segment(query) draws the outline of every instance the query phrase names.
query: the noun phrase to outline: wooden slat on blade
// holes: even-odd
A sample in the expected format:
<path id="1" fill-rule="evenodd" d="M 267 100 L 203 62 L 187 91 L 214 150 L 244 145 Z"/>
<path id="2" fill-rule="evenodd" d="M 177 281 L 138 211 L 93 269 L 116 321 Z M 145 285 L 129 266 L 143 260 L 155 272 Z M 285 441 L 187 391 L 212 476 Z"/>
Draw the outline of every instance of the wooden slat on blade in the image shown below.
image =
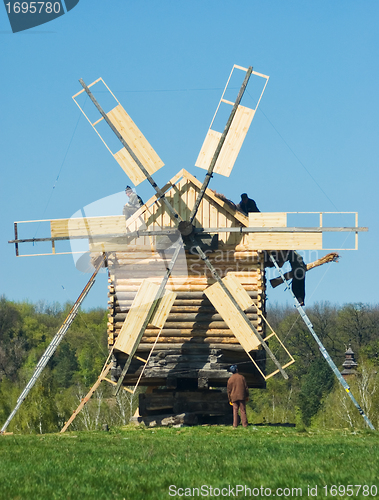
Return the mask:
<path id="1" fill-rule="evenodd" d="M 83 217 L 66 219 L 54 220 L 50 220 L 51 236 L 53 238 L 59 237 L 82 236 L 109 235 L 125 233 L 125 217 L 121 215 L 119 216 L 93 217 Z"/>
<path id="2" fill-rule="evenodd" d="M 165 322 L 171 310 L 173 304 L 177 295 L 177 294 L 169 290 L 166 290 L 164 295 L 161 301 L 150 322 L 150 323 L 158 328 L 163 328 Z"/>
<path id="3" fill-rule="evenodd" d="M 136 186 L 142 182 L 146 177 L 139 168 L 126 149 L 127 148 L 123 148 L 113 155 L 116 160 L 129 178 L 132 182 Z"/>
<path id="4" fill-rule="evenodd" d="M 223 283 L 227 286 L 236 301 L 243 311 L 245 310 L 253 304 L 253 301 L 246 291 L 243 287 L 239 279 L 234 273 L 231 273 L 222 279 Z"/>
<path id="5" fill-rule="evenodd" d="M 195 164 L 195 166 L 208 170 L 215 151 L 220 139 L 222 133 L 209 129 Z"/>
<path id="6" fill-rule="evenodd" d="M 254 110 L 240 105 L 238 107 L 222 148 L 215 165 L 214 172 L 225 176 L 229 177 L 246 135 L 255 113 Z M 215 151 L 222 134 L 219 132 L 209 129 L 198 157 L 195 165 L 201 168 L 208 170 Z"/>
<path id="7" fill-rule="evenodd" d="M 119 105 L 106 114 L 107 116 L 140 161 L 149 173 L 152 174 L 161 168 L 164 164 L 142 133 L 121 105 Z M 120 152 L 115 154 L 115 158 L 119 161 L 120 156 Z M 124 170 L 127 164 L 126 160 L 124 158 Z"/>
<path id="8" fill-rule="evenodd" d="M 249 227 L 287 227 L 287 212 L 261 212 L 259 213 L 249 213 Z"/>
<path id="9" fill-rule="evenodd" d="M 224 176 L 229 177 L 245 138 L 255 113 L 254 109 L 247 108 L 243 106 L 238 106 L 234 119 L 228 133 L 215 167 L 214 172 Z"/>
<path id="10" fill-rule="evenodd" d="M 204 292 L 207 297 L 216 309 L 235 336 L 246 352 L 250 352 L 251 350 L 256 349 L 260 344 L 258 339 L 238 311 L 218 282 L 217 282 L 206 289 Z"/>
<path id="11" fill-rule="evenodd" d="M 305 250 L 316 249 L 322 249 L 322 233 L 278 233 L 249 233 L 245 240 L 245 250 L 296 250 L 301 249 Z"/>
<path id="12" fill-rule="evenodd" d="M 138 290 L 118 336 L 115 344 L 115 348 L 128 354 L 131 352 L 135 343 L 142 326 L 148 314 L 150 308 L 156 296 L 159 286 L 147 280 L 144 280 Z M 150 322 L 153 325 L 162 328 L 170 311 L 173 301 L 175 300 L 176 294 L 168 290 L 166 290 L 158 311 L 155 312 Z"/>

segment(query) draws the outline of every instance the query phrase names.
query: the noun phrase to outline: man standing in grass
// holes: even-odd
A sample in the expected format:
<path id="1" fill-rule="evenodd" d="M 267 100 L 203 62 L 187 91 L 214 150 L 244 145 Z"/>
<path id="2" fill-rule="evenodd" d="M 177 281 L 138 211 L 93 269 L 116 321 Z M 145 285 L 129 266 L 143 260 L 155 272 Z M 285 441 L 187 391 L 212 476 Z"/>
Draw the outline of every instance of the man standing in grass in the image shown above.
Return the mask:
<path id="1" fill-rule="evenodd" d="M 249 393 L 247 384 L 246 380 L 244 376 L 238 373 L 237 365 L 232 365 L 229 370 L 232 374 L 228 381 L 227 386 L 227 390 L 229 401 L 233 406 L 233 426 L 235 429 L 238 425 L 238 411 L 240 411 L 241 421 L 243 427 L 247 427 L 248 423 L 246 413 L 246 401 L 248 401 Z"/>

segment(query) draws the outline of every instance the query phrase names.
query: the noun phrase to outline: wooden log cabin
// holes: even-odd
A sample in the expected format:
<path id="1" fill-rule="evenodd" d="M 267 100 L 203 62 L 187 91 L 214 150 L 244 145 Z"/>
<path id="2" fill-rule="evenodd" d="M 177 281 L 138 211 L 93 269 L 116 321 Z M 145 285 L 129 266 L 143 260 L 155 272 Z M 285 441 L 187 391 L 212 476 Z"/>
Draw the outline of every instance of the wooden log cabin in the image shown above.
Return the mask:
<path id="1" fill-rule="evenodd" d="M 194 412 L 198 414 L 223 415 L 230 412 L 225 391 L 215 391 L 216 387 L 225 389 L 230 374 L 228 370 L 231 364 L 238 364 L 240 371 L 246 378 L 250 388 L 265 388 L 265 380 L 251 361 L 239 341 L 203 292 L 216 281 L 198 254 L 184 240 L 184 250 L 179 257 L 166 287 L 177 294 L 147 365 L 143 362 L 151 351 L 160 329 L 151 325 L 148 326 L 123 382 L 124 386 L 135 386 L 143 370 L 139 385 L 165 389 L 140 395 L 140 411 L 143 416 L 158 412 Z M 145 279 L 160 284 L 171 256 L 172 239 L 164 235 L 155 237 L 143 236 L 129 242 L 121 237 L 91 244 L 91 252 L 107 252 L 109 278 L 108 325 L 108 344 L 110 350 L 114 346 L 141 283 Z M 265 335 L 265 265 L 262 251 L 243 250 L 247 235 L 235 231 L 202 236 L 201 246 L 221 277 L 233 275 L 237 278 L 254 303 L 245 311 L 248 318 L 261 335 Z M 194 224 L 196 228 L 212 228 L 245 227 L 249 225 L 248 218 L 208 188 L 200 204 Z M 201 185 L 199 181 L 183 169 L 163 189 L 165 195 L 184 220 L 188 219 Z M 127 231 L 165 229 L 173 226 L 173 222 L 155 195 L 127 221 Z M 112 379 L 117 380 L 128 356 L 116 347 L 113 351 Z M 263 372 L 265 368 L 265 353 L 258 342 L 250 353 Z M 183 390 L 188 396 L 183 399 Z"/>

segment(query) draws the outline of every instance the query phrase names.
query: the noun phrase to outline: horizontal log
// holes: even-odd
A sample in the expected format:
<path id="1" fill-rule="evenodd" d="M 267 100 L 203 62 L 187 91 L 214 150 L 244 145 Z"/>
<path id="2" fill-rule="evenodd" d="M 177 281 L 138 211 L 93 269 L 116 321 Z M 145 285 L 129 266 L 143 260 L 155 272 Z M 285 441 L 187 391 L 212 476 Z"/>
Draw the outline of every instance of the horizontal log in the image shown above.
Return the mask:
<path id="1" fill-rule="evenodd" d="M 189 337 L 186 340 L 193 342 L 195 344 L 199 343 L 199 344 L 203 343 L 207 344 L 213 342 L 211 343 L 230 344 L 239 344 L 238 340 L 234 336 L 234 338 L 224 337 L 226 338 L 216 337 L 203 338 L 201 337 Z M 183 342 L 183 337 L 160 337 L 157 342 L 157 344 L 164 343 L 162 342 L 169 343 L 174 343 Z M 142 337 L 142 342 L 147 342 L 154 343 L 148 337 Z"/>
<path id="2" fill-rule="evenodd" d="M 166 288 L 175 291 L 202 291 L 209 286 L 215 282 L 215 280 L 209 280 L 208 283 L 200 284 L 187 284 L 173 283 L 169 282 Z M 133 292 L 137 292 L 139 287 L 138 285 L 134 285 L 126 286 L 125 285 L 117 287 L 117 295 L 124 292 L 128 293 Z M 263 285 L 262 281 L 258 281 L 254 283 L 244 285 L 245 291 L 257 291 L 263 289 Z"/>
<path id="3" fill-rule="evenodd" d="M 108 259 L 113 262 L 119 262 L 124 259 L 128 259 L 130 257 L 134 255 L 151 255 L 155 257 L 160 255 L 160 253 L 156 251 L 149 246 L 138 246 L 134 245 L 127 248 L 127 250 L 122 251 L 110 252 Z M 226 252 L 235 253 L 235 244 L 221 244 L 218 249 L 211 252 L 207 252 L 207 256 L 211 258 L 216 257 L 221 250 Z M 198 258 L 198 255 L 195 253 L 190 253 L 186 250 L 186 255 L 190 258 Z M 250 251 L 256 256 L 260 256 L 261 251 Z"/>
<path id="4" fill-rule="evenodd" d="M 157 279 L 149 275 L 145 277 L 118 279 L 108 285 L 108 289 L 114 288 L 117 290 L 125 286 L 140 286 L 143 279 L 147 279 L 152 282 L 158 284 L 163 280 L 163 275 Z M 193 277 L 170 277 L 169 283 L 189 285 L 203 284 L 207 286 L 214 283 L 216 281 L 210 274 L 209 276 Z M 245 273 L 242 275 L 236 275 L 236 276 L 242 285 L 262 281 L 262 277 L 261 273 Z M 222 279 L 226 274 L 219 274 Z"/>
<path id="5" fill-rule="evenodd" d="M 164 264 L 163 262 L 154 266 L 143 263 L 131 263 L 117 269 L 112 269 L 110 272 L 110 279 L 137 277 L 139 273 L 142 276 L 149 276 L 149 274 L 156 276 L 163 275 L 163 271 L 167 262 Z M 240 260 L 236 261 L 224 261 L 212 262 L 212 265 L 221 272 L 229 271 L 230 272 L 259 272 L 261 269 L 261 264 L 257 263 L 245 262 Z M 184 275 L 182 276 L 189 275 L 197 276 L 211 273 L 204 262 L 200 261 L 200 262 L 187 263 L 186 265 L 174 266 L 173 270 L 173 274 L 177 276 Z"/>
<path id="6" fill-rule="evenodd" d="M 203 292 L 204 291 L 182 291 L 178 290 L 176 300 L 193 300 L 191 299 L 198 300 L 200 299 L 209 301 L 208 300 Z M 136 294 L 137 289 L 130 292 L 125 292 L 118 290 L 116 295 L 112 295 L 122 300 L 133 300 Z M 253 288 L 246 290 L 248 294 L 252 299 L 258 296 L 258 295 L 262 295 L 262 290 L 258 290 Z"/>
<path id="7" fill-rule="evenodd" d="M 176 343 L 167 343 L 163 342 L 159 344 L 159 348 L 157 348 L 157 351 L 162 350 L 181 349 L 185 349 L 186 353 L 189 347 L 196 351 L 200 350 L 204 350 L 208 352 L 211 349 L 221 349 L 225 353 L 238 353 L 238 355 L 245 353 L 243 347 L 239 344 L 231 344 L 227 345 L 218 343 L 200 344 L 195 345 L 189 344 L 187 340 L 184 343 L 183 341 Z M 141 343 L 138 347 L 137 353 L 143 353 L 150 352 L 152 347 L 153 343 L 149 342 L 150 343 Z"/>
<path id="8" fill-rule="evenodd" d="M 191 285 L 202 284 L 206 285 L 212 284 L 216 281 L 215 278 L 212 278 L 200 276 L 183 276 L 179 277 L 171 276 L 168 282 L 180 285 Z M 130 279 L 119 279 L 114 283 L 107 286 L 113 287 L 117 290 L 121 290 L 125 286 L 134 286 L 139 287 L 141 284 L 144 278 L 139 278 L 135 279 L 134 278 Z M 261 281 L 262 278 L 260 273 L 252 273 L 248 274 L 244 273 L 238 274 L 236 273 L 235 275 L 242 284 L 244 284 L 244 278 L 246 283 L 250 283 L 256 281 Z M 160 284 L 163 278 L 163 276 L 158 279 L 154 278 L 149 278 L 149 282 L 150 281 L 154 283 Z"/>
<path id="9" fill-rule="evenodd" d="M 203 291 L 176 291 L 177 296 L 175 300 L 175 304 L 178 300 L 180 301 L 186 302 L 189 304 L 193 301 L 209 301 Z M 133 301 L 137 291 L 127 292 L 118 291 L 117 293 L 109 294 L 108 295 L 112 300 L 112 302 L 119 298 L 124 301 Z M 251 290 L 246 290 L 249 296 L 254 299 L 261 296 L 263 292 L 262 289 L 253 289 Z"/>
<path id="10" fill-rule="evenodd" d="M 109 315 L 112 316 L 116 315 L 118 313 L 126 313 L 130 310 L 132 303 L 130 302 L 124 302 L 122 301 L 115 304 L 108 304 Z M 196 304 L 192 306 L 175 306 L 170 310 L 173 312 L 182 312 L 191 311 L 186 307 L 191 308 L 192 312 L 207 312 L 207 308 L 211 306 L 208 304 L 203 305 L 199 304 Z M 262 301 L 253 301 L 260 311 L 262 310 Z M 253 304 L 253 306 L 245 311 L 247 312 L 256 313 L 256 309 Z"/>
<path id="11" fill-rule="evenodd" d="M 230 330 L 224 329 L 218 329 L 214 328 L 207 330 L 180 329 L 169 328 L 167 330 L 163 329 L 161 334 L 170 335 L 174 337 L 182 336 L 185 337 L 196 335 L 208 337 L 207 336 L 213 337 L 216 336 L 235 336 Z M 148 337 L 156 338 L 159 332 L 160 331 L 156 329 L 149 328 L 145 330 L 145 335 Z M 259 330 L 260 326 L 252 324 Z M 115 337 L 119 334 L 117 333 Z"/>
<path id="12" fill-rule="evenodd" d="M 179 322 L 185 324 L 210 324 L 215 321 L 217 322 L 224 321 L 221 315 L 217 313 L 212 314 L 194 313 L 170 313 L 166 321 L 167 322 Z M 109 318 L 110 322 L 116 323 L 125 321 L 127 314 L 126 312 L 124 313 L 119 313 L 114 316 Z M 247 313 L 248 320 L 257 321 L 259 316 L 255 313 Z"/>
<path id="13" fill-rule="evenodd" d="M 163 337 L 173 337 L 182 338 L 182 342 L 188 341 L 188 337 L 198 336 L 206 338 L 221 337 L 234 337 L 233 333 L 230 330 L 222 329 L 199 330 L 187 329 L 178 329 L 170 328 L 166 330 L 162 330 L 161 335 Z M 158 334 L 157 330 L 147 329 L 144 333 L 145 337 L 150 339 L 149 342 L 154 342 Z M 256 330 L 260 333 L 263 331 L 261 325 L 253 324 Z M 120 330 L 119 330 L 114 333 L 114 338 L 116 339 L 118 335 Z"/>
<path id="14" fill-rule="evenodd" d="M 218 330 L 218 333 L 214 333 L 203 330 L 189 330 L 185 331 L 180 329 L 174 336 L 172 330 L 162 330 L 160 337 L 170 337 L 175 336 L 188 337 L 203 337 L 201 338 L 212 337 L 232 338 L 236 336 L 229 330 Z M 146 338 L 147 337 L 151 337 L 156 338 L 157 336 L 157 332 L 152 332 L 146 330 L 144 334 Z"/>
<path id="15" fill-rule="evenodd" d="M 213 314 L 217 313 L 215 309 L 209 302 L 207 305 L 198 305 L 172 306 L 170 311 L 170 315 L 177 313 Z M 115 317 L 120 313 L 127 314 L 130 309 L 132 303 L 128 302 L 121 307 L 117 306 L 110 309 L 109 317 Z M 247 313 L 251 313 L 256 314 L 257 308 L 253 306 L 244 311 Z M 256 306 L 260 310 L 262 305 L 261 301 L 255 301 Z"/>
<path id="16" fill-rule="evenodd" d="M 176 322 L 166 321 L 165 326 L 164 324 L 164 329 L 196 329 L 194 330 L 223 329 L 228 330 L 227 324 L 223 321 L 212 321 L 208 323 L 206 322 L 190 322 L 192 321 L 184 322 Z M 123 322 L 117 322 L 113 323 L 109 322 L 109 325 L 114 325 L 114 329 L 121 329 Z M 260 323 L 260 316 L 256 321 L 251 321 L 253 325 Z"/>

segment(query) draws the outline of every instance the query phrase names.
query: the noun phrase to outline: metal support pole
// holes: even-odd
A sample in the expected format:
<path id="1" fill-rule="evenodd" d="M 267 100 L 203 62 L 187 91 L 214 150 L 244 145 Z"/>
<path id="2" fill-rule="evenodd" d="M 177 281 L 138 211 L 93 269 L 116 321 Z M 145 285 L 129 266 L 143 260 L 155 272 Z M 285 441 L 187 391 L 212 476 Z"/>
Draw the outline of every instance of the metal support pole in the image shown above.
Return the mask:
<path id="1" fill-rule="evenodd" d="M 282 271 L 279 266 L 274 257 L 270 253 L 270 258 L 280 275 L 287 288 L 291 294 L 295 302 L 296 308 L 308 329 L 317 343 L 322 354 L 325 359 L 336 376 L 338 380 L 351 399 L 354 404 L 370 429 L 375 430 L 373 425 L 367 416 L 354 397 L 350 390 L 350 388 L 333 361 L 319 338 L 315 332 L 312 323 L 292 291 Z"/>

